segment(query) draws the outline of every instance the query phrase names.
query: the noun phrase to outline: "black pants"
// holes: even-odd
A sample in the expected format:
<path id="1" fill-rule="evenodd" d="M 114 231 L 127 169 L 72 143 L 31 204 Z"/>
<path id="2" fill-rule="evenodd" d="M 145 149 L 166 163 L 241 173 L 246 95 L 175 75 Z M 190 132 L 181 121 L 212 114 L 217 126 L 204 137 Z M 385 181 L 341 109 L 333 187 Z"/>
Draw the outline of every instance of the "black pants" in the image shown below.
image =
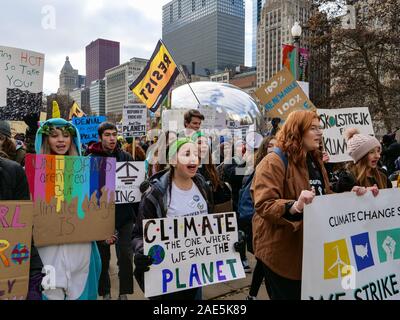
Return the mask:
<path id="1" fill-rule="evenodd" d="M 116 246 L 117 261 L 119 272 L 118 271 L 119 283 L 119 294 L 121 295 L 133 293 L 133 251 L 131 239 L 133 228 L 133 223 L 129 223 L 116 230 L 118 231 L 118 239 Z M 109 272 L 110 261 L 111 255 L 110 246 L 103 242 L 98 242 L 98 247 L 102 262 L 102 270 L 99 282 L 98 295 L 103 296 L 110 293 L 111 286 Z"/>
<path id="2" fill-rule="evenodd" d="M 269 295 L 271 300 L 301 300 L 301 280 L 293 280 L 282 277 L 275 273 L 271 270 L 264 264 L 263 265 L 264 269 L 267 283 L 268 283 L 267 290 L 268 291 L 268 287 L 270 292 L 268 292 Z"/>
<path id="3" fill-rule="evenodd" d="M 271 295 L 271 291 L 265 278 L 265 273 L 263 263 L 259 260 L 257 259 L 256 265 L 253 272 L 251 286 L 249 291 L 249 295 L 252 296 L 256 297 L 262 284 L 263 280 L 265 280 L 265 285 L 269 298 Z"/>

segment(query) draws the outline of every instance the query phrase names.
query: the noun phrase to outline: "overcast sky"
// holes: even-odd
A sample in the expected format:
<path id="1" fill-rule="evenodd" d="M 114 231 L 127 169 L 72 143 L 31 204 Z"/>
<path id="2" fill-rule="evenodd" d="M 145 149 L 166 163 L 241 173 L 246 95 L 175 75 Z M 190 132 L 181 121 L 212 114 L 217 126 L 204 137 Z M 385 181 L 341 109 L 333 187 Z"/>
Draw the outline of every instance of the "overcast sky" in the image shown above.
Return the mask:
<path id="1" fill-rule="evenodd" d="M 65 57 L 69 55 L 72 66 L 79 70 L 79 74 L 85 74 L 85 46 L 97 38 L 103 38 L 120 42 L 121 50 L 120 62 L 123 63 L 134 57 L 149 58 L 157 42 L 162 36 L 162 6 L 170 0 L 14 0 L 0 0 L 0 45 L 15 47 L 40 52 L 46 55 L 44 82 L 44 92 L 48 94 L 57 91 L 59 84 L 59 73 L 65 61 Z M 246 10 L 246 43 L 245 62 L 247 66 L 251 64 L 251 46 L 252 0 L 245 0 Z M 55 28 L 43 28 L 43 23 L 48 26 L 53 21 L 49 18 L 54 10 L 55 16 Z"/>

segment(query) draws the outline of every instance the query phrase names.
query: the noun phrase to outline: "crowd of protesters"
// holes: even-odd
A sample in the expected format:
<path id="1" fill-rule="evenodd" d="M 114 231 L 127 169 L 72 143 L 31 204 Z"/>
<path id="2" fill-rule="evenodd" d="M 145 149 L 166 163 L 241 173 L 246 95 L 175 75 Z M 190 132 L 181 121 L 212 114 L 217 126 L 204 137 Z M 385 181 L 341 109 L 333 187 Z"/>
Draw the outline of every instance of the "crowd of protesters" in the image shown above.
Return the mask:
<path id="1" fill-rule="evenodd" d="M 110 263 L 112 245 L 116 249 L 119 283 L 119 300 L 125 300 L 133 291 L 134 276 L 144 291 L 144 275 L 152 264 L 152 259 L 143 252 L 142 219 L 199 215 L 223 212 L 236 212 L 239 232 L 235 250 L 239 252 L 245 272 L 253 274 L 248 300 L 255 300 L 263 280 L 270 299 L 300 299 L 301 291 L 303 236 L 303 209 L 316 197 L 330 193 L 353 192 L 360 196 L 370 192 L 379 197 L 379 190 L 392 187 L 400 177 L 400 146 L 393 133 L 385 135 L 380 143 L 375 137 L 364 135 L 354 128 L 349 128 L 345 133 L 349 155 L 353 161 L 336 166 L 331 165 L 322 145 L 322 132 L 318 115 L 310 111 L 293 111 L 280 127 L 280 119 L 272 119 L 272 128 L 265 137 L 255 133 L 242 137 L 208 135 L 202 128 L 203 115 L 197 110 L 189 110 L 183 120 L 185 128 L 182 132 L 167 131 L 149 141 L 146 136 L 136 139 L 119 136 L 116 125 L 107 121 L 98 127 L 99 140 L 81 147 L 79 130 L 67 120 L 53 119 L 38 124 L 36 119 L 27 119 L 28 132 L 11 137 L 10 123 L 0 120 L 0 200 L 29 200 L 29 188 L 23 167 L 26 153 L 105 157 L 112 157 L 119 161 L 145 161 L 146 179 L 141 185 L 142 198 L 140 203 L 117 205 L 115 211 L 115 234 L 108 240 L 87 243 L 56 245 L 38 248 L 32 243 L 28 299 L 71 300 L 95 300 L 99 296 L 106 300 L 111 299 Z M 202 300 L 202 289 L 196 288 L 151 298 L 157 300 Z M 54 265 L 57 272 L 56 289 L 46 289 L 41 286 L 43 265 Z M 256 264 L 253 271 L 249 265 L 246 250 L 255 256 Z M 189 200 L 196 198 L 197 202 L 194 208 Z"/>

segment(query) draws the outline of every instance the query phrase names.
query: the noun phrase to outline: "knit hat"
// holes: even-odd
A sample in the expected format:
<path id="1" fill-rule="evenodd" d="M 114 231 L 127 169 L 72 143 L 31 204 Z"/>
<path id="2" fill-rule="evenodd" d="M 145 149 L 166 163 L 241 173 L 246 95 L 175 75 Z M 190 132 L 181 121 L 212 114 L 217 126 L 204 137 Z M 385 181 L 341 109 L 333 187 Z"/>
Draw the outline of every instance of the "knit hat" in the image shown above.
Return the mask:
<path id="1" fill-rule="evenodd" d="M 0 121 L 0 134 L 2 134 L 9 138 L 11 138 L 11 131 L 10 124 L 6 121 Z"/>
<path id="2" fill-rule="evenodd" d="M 71 129 L 71 133 L 72 132 L 76 133 L 72 137 L 77 150 L 78 155 L 81 156 L 82 152 L 81 147 L 80 134 L 76 126 L 64 119 L 60 118 L 53 118 L 41 123 L 39 128 L 36 134 L 35 145 L 35 150 L 36 154 L 40 154 L 43 141 L 43 134 L 48 135 L 52 127 L 59 128 L 67 127 Z"/>
<path id="3" fill-rule="evenodd" d="M 184 137 L 186 138 L 180 138 L 172 143 L 170 146 L 168 154 L 169 161 L 171 158 L 177 154 L 180 148 L 187 143 L 193 143 L 193 142 L 190 138 Z"/>
<path id="4" fill-rule="evenodd" d="M 347 144 L 347 149 L 348 153 L 353 159 L 354 163 L 356 163 L 366 155 L 373 149 L 381 146 L 378 140 L 374 137 L 362 134 L 361 134 L 357 128 L 349 128 L 344 132 L 344 136 L 346 140 Z"/>

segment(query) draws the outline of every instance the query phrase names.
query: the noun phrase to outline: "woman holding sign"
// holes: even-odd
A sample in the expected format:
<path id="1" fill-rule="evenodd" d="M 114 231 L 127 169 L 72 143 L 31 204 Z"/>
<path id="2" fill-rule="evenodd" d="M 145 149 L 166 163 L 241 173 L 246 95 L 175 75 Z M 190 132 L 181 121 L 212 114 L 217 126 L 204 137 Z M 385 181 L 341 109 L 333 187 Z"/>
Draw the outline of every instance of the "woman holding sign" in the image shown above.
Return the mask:
<path id="1" fill-rule="evenodd" d="M 355 128 L 349 128 L 344 133 L 347 144 L 347 149 L 354 162 L 349 164 L 346 170 L 340 173 L 335 192 L 339 192 L 353 191 L 360 195 L 364 194 L 370 189 L 376 197 L 380 189 L 391 188 L 392 184 L 385 174 L 379 169 L 378 165 L 382 150 L 381 145 L 376 138 L 368 135 L 360 134 L 359 130 Z"/>
<path id="2" fill-rule="evenodd" d="M 151 257 L 143 254 L 143 235 L 142 220 L 149 219 L 182 216 L 188 216 L 208 214 L 213 212 L 212 192 L 203 177 L 197 173 L 199 164 L 198 147 L 188 138 L 181 138 L 171 144 L 168 156 L 170 165 L 170 169 L 162 176 L 152 181 L 151 187 L 144 194 L 140 204 L 139 213 L 134 232 L 135 270 L 135 275 L 143 290 L 143 280 L 144 272 L 148 271 L 152 261 Z M 199 288 L 195 288 L 159 296 L 154 298 L 158 300 L 193 300 L 198 296 Z"/>
<path id="3" fill-rule="evenodd" d="M 55 245 L 38 248 L 39 254 L 45 266 L 49 266 L 54 274 L 49 274 L 49 279 L 55 278 L 55 283 L 49 283 L 49 287 L 43 291 L 43 298 L 50 300 L 97 300 L 97 295 L 98 283 L 101 270 L 101 262 L 99 252 L 96 243 L 91 243 L 71 244 Z M 63 119 L 55 118 L 47 121 L 42 124 L 36 134 L 35 149 L 37 154 L 81 156 L 81 149 L 80 136 L 77 129 L 74 125 Z"/>
<path id="4" fill-rule="evenodd" d="M 274 300 L 281 299 L 301 299 L 301 293 L 303 230 L 303 210 L 305 205 L 311 203 L 315 196 L 330 193 L 329 182 L 319 149 L 322 132 L 318 115 L 311 111 L 294 111 L 289 116 L 277 135 L 277 147 L 260 162 L 256 169 L 251 189 L 255 211 L 253 219 L 253 239 L 255 257 L 263 263 L 266 280 L 270 289 L 270 298 Z"/>

